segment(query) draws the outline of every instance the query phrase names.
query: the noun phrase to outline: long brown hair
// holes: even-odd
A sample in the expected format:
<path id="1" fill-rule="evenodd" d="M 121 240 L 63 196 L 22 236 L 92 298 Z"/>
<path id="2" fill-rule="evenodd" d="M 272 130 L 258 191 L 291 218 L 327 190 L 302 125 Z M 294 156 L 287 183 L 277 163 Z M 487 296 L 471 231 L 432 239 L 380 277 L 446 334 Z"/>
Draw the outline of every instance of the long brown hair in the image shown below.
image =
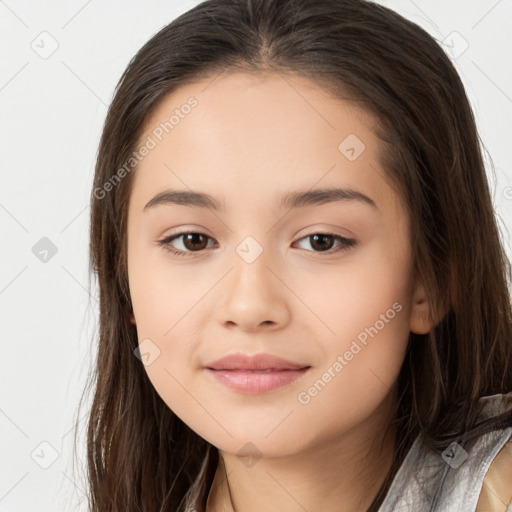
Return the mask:
<path id="1" fill-rule="evenodd" d="M 427 335 L 410 334 L 406 357 L 398 380 L 399 400 L 394 422 L 400 433 L 392 468 L 369 510 L 376 511 L 414 438 L 421 433 L 432 449 L 443 450 L 453 439 L 465 444 L 483 432 L 512 424 L 510 415 L 476 426 L 480 397 L 512 391 L 512 316 L 510 294 L 511 269 L 500 239 L 474 117 L 457 71 L 438 43 L 424 30 L 386 7 L 362 0 L 208 0 L 187 11 L 158 32 L 136 54 L 121 77 L 107 115 L 98 152 L 91 202 L 90 233 L 90 272 L 97 276 L 99 287 L 99 331 L 96 364 L 89 376 L 89 386 L 95 388 L 87 429 L 88 478 L 90 511 L 178 511 L 187 505 L 203 511 L 218 460 L 217 449 L 194 432 L 174 414 L 155 391 L 140 360 L 133 355 L 138 345 L 136 327 L 130 323 L 131 301 L 127 277 L 126 224 L 131 185 L 136 168 L 118 174 L 137 147 L 143 124 L 162 99 L 180 85 L 230 70 L 296 73 L 312 80 L 339 98 L 356 102 L 377 116 L 382 144 L 381 163 L 400 194 L 409 215 L 415 272 L 428 293 L 436 326 Z"/>

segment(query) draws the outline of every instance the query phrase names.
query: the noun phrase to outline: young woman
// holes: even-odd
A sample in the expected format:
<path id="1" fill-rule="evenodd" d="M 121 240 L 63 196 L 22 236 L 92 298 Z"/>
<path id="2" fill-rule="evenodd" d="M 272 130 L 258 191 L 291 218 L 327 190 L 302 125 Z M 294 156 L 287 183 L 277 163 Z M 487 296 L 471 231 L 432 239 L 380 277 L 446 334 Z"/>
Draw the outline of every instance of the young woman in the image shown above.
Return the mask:
<path id="1" fill-rule="evenodd" d="M 137 53 L 122 76 L 103 128 L 91 200 L 90 268 L 98 277 L 100 296 L 99 343 L 88 438 L 91 511 L 373 511 L 504 511 L 510 503 L 512 482 L 512 330 L 510 267 L 499 237 L 475 122 L 464 88 L 448 56 L 428 33 L 387 8 L 362 0 L 206 0 L 167 25 Z"/>

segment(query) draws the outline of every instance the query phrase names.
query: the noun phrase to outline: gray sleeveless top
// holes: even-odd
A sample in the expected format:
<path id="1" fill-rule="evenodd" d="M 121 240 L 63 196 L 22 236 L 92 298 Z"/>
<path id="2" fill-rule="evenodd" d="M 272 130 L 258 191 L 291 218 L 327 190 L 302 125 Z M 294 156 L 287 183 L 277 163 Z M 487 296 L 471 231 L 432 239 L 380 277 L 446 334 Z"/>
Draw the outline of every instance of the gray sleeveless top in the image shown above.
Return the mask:
<path id="1" fill-rule="evenodd" d="M 500 450 L 512 436 L 512 426 L 505 428 L 481 435 L 468 452 L 456 443 L 452 443 L 442 454 L 435 452 L 424 444 L 420 436 L 415 440 L 398 471 L 378 512 L 475 512 L 485 476 L 492 462 Z M 512 392 L 479 398 L 483 406 L 479 417 L 479 421 L 502 413 L 512 409 Z M 512 504 L 509 504 L 505 512 L 512 512 Z"/>

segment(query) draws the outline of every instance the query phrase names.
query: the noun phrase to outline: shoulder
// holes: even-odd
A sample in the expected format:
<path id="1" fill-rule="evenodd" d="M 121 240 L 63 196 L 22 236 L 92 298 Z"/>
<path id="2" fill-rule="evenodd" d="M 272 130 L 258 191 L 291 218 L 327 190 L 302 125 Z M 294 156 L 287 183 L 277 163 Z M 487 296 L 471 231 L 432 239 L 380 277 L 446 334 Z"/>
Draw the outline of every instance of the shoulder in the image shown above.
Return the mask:
<path id="1" fill-rule="evenodd" d="M 500 450 L 494 459 L 485 476 L 475 512 L 505 512 L 505 510 L 512 510 L 512 438 L 510 438 Z"/>
<path id="2" fill-rule="evenodd" d="M 488 465 L 484 474 L 478 501 L 475 512 L 505 512 L 510 505 L 512 511 L 512 437 L 509 437 L 507 441 L 501 446 Z M 482 408 L 480 414 L 480 419 L 487 419 L 512 409 L 512 392 L 504 394 L 499 394 L 481 398 Z"/>
<path id="3" fill-rule="evenodd" d="M 482 397 L 478 400 L 481 407 L 478 417 L 478 420 L 485 420 L 499 415 L 508 411 L 512 411 L 512 391 L 504 394 L 498 394 Z"/>
<path id="4" fill-rule="evenodd" d="M 431 449 L 421 436 L 416 439 L 397 473 L 383 502 L 379 512 L 408 512 L 412 510 L 437 510 L 445 512 L 512 512 L 512 425 L 482 433 L 474 443 L 465 450 L 462 446 L 454 442 L 441 453 Z M 512 410 L 512 392 L 481 397 L 481 407 L 478 421 L 485 420 Z"/>

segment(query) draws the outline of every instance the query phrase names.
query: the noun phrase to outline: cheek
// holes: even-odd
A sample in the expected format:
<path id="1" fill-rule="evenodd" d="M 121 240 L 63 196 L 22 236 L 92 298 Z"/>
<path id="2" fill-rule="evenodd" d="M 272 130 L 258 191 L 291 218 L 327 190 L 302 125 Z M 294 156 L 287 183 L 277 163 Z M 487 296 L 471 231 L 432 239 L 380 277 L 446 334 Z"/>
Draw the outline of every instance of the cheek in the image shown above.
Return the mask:
<path id="1" fill-rule="evenodd" d="M 409 310 L 405 295 L 397 290 L 391 274 L 385 277 L 380 273 L 378 286 L 372 275 L 353 276 L 343 282 L 348 286 L 333 297 L 325 299 L 322 319 L 336 332 L 322 337 L 323 361 L 295 393 L 295 417 L 305 427 L 310 427 L 318 436 L 329 438 L 350 430 L 362 423 L 373 414 L 385 400 L 396 382 L 402 366 L 409 338 L 408 320 Z M 281 441 L 285 442 L 287 433 L 283 429 Z"/>
<path id="2" fill-rule="evenodd" d="M 397 379 L 405 354 L 409 337 L 410 306 L 408 264 L 407 260 L 377 247 L 375 251 L 369 251 L 355 263 L 345 267 L 340 266 L 321 279 L 305 278 L 301 280 L 303 288 L 299 291 L 320 320 L 315 320 L 318 333 L 323 333 L 315 339 L 323 352 L 323 361 L 309 380 L 301 389 L 302 393 L 296 398 L 312 416 L 321 415 L 334 404 L 343 405 L 344 414 L 353 421 L 370 413 L 384 398 Z"/>
<path id="3" fill-rule="evenodd" d="M 191 264 L 171 262 L 164 248 L 150 246 L 148 242 L 137 245 L 135 241 L 129 251 L 128 268 L 130 292 L 139 336 L 154 337 L 164 339 L 171 337 L 174 332 L 182 328 L 180 319 L 184 318 L 190 314 L 195 306 L 208 291 L 208 280 L 201 278 Z"/>
<path id="4" fill-rule="evenodd" d="M 197 340 L 202 329 L 201 319 L 209 318 L 210 314 L 199 317 L 199 312 L 204 309 L 203 300 L 218 278 L 202 278 L 188 265 L 171 265 L 159 250 L 147 251 L 139 251 L 133 250 L 130 254 L 128 268 L 130 291 L 141 353 L 150 353 L 149 364 L 145 363 L 144 368 L 156 391 L 171 409 L 179 416 L 190 410 L 191 391 L 190 378 L 193 365 L 198 363 L 194 358 L 197 348 Z"/>
<path id="5" fill-rule="evenodd" d="M 298 296 L 303 298 L 312 314 L 306 313 L 309 320 L 324 340 L 329 352 L 338 352 L 349 346 L 352 340 L 358 337 L 364 342 L 365 336 L 369 337 L 368 328 L 374 333 L 376 325 L 379 339 L 400 342 L 408 337 L 410 306 L 408 260 L 397 253 L 390 252 L 388 245 L 376 244 L 352 256 L 339 264 L 330 266 L 319 272 L 315 269 L 309 273 L 304 271 L 294 282 L 294 290 Z M 378 346 L 385 352 L 386 341 L 381 341 Z"/>

